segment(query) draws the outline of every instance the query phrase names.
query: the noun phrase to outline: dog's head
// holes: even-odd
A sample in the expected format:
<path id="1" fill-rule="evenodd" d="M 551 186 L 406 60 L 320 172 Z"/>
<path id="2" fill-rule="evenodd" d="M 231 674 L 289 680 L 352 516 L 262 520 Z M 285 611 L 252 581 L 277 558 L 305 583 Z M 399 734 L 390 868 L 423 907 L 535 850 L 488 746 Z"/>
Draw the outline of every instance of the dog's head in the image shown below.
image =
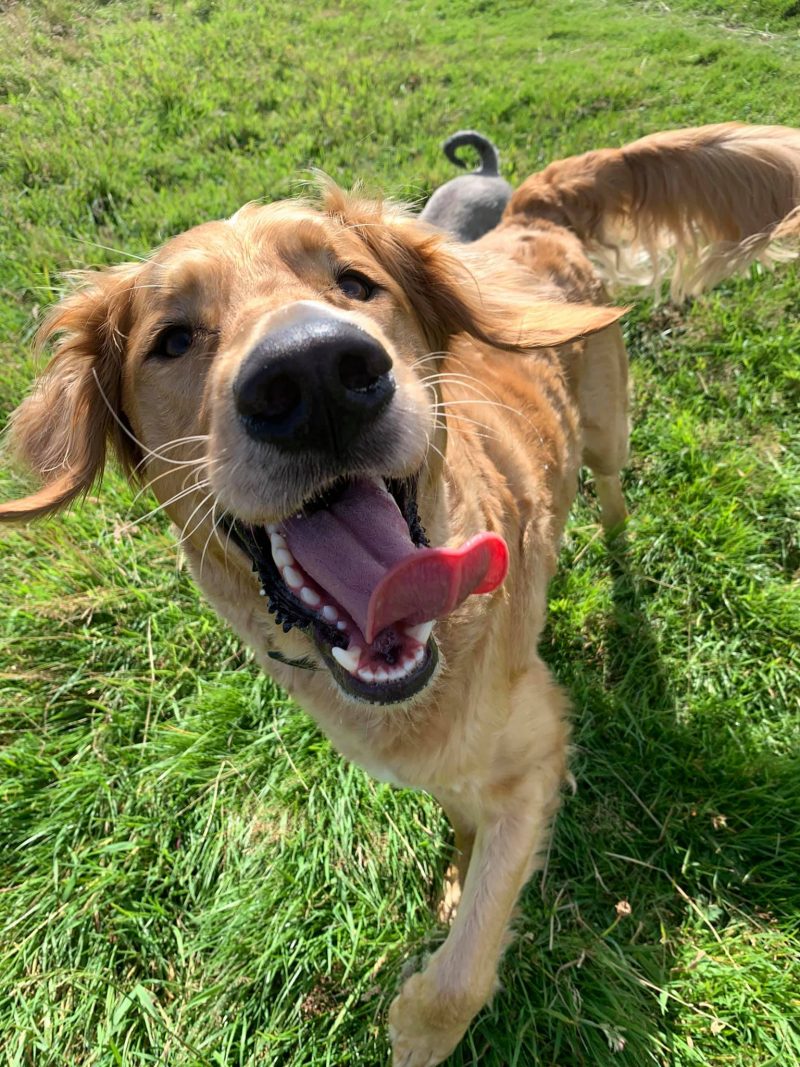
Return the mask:
<path id="1" fill-rule="evenodd" d="M 610 324 L 618 311 L 536 301 L 532 276 L 510 263 L 467 255 L 398 209 L 344 194 L 331 186 L 319 208 L 300 202 L 246 206 L 230 219 L 202 225 L 170 241 L 147 260 L 81 276 L 79 287 L 51 312 L 41 331 L 44 342 L 55 338 L 55 355 L 31 395 L 11 417 L 11 442 L 45 485 L 28 497 L 0 506 L 0 520 L 22 520 L 53 512 L 86 492 L 102 471 L 109 444 L 129 474 L 148 483 L 181 532 L 197 577 L 213 572 L 214 602 L 230 615 L 222 589 L 231 574 L 232 600 L 253 599 L 252 609 L 278 622 L 269 628 L 273 649 L 296 657 L 300 629 L 304 647 L 347 697 L 378 703 L 405 701 L 429 684 L 437 649 L 428 621 L 436 595 L 422 592 L 416 550 L 426 542 L 417 494 L 437 478 L 447 442 L 436 387 L 427 378 L 455 334 L 465 333 L 493 346 L 513 350 L 559 344 Z"/>

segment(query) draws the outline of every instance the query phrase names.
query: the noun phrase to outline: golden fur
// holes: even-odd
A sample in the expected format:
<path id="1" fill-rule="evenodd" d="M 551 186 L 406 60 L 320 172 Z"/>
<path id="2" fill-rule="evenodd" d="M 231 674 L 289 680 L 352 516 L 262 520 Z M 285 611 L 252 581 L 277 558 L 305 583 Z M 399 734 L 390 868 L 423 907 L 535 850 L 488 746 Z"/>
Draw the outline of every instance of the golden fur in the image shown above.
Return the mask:
<path id="1" fill-rule="evenodd" d="M 424 1067 L 443 1061 L 492 992 L 516 897 L 538 861 L 564 778 L 568 728 L 565 699 L 536 651 L 545 618 L 545 596 L 581 462 L 594 470 L 604 525 L 614 528 L 625 516 L 618 475 L 627 451 L 626 356 L 614 308 L 602 307 L 603 286 L 586 256 L 585 243 L 612 241 L 612 223 L 624 220 L 628 238 L 685 248 L 768 232 L 797 202 L 798 133 L 760 132 L 750 153 L 747 128 L 723 127 L 654 136 L 616 154 L 612 150 L 554 164 L 517 191 L 499 229 L 464 251 L 390 205 L 361 200 L 329 187 L 322 208 L 301 203 L 245 207 L 230 220 L 208 223 L 170 241 L 147 261 L 81 277 L 79 288 L 55 309 L 41 331 L 43 341 L 57 336 L 55 356 L 38 385 L 12 418 L 12 436 L 20 453 L 47 484 L 29 497 L 0 506 L 0 519 L 26 519 L 56 510 L 87 491 L 101 471 L 109 442 L 130 473 L 148 482 L 180 530 L 193 574 L 209 600 L 254 650 L 259 663 L 300 701 L 343 754 L 384 779 L 428 790 L 440 800 L 455 829 L 461 896 L 449 936 L 422 972 L 409 978 L 389 1009 L 395 1067 Z M 435 627 L 441 667 L 424 690 L 402 707 L 376 708 L 347 697 L 326 670 L 304 671 L 268 658 L 271 649 L 293 658 L 315 652 L 302 632 L 282 633 L 267 613 L 247 557 L 213 529 L 222 509 L 262 525 L 282 519 L 337 473 L 406 476 L 419 471 L 419 509 L 433 545 L 458 544 L 481 529 L 501 533 L 510 549 L 509 579 L 491 596 L 471 597 Z M 250 347 L 301 300 L 332 309 L 378 339 L 391 355 L 398 386 L 380 442 L 344 472 L 253 447 L 231 412 L 231 382 Z M 146 358 L 161 324 L 178 320 L 201 325 L 190 353 L 166 364 Z M 380 297 L 365 303 L 350 301 L 334 284 L 342 264 L 380 283 Z M 751 190 L 739 212 L 736 197 L 713 195 L 697 157 L 716 144 L 714 187 Z M 773 184 L 761 181 L 766 144 L 773 150 Z"/>
<path id="2" fill-rule="evenodd" d="M 651 279 L 659 280 L 664 250 L 673 251 L 672 296 L 677 299 L 699 293 L 760 256 L 781 258 L 773 242 L 788 233 L 779 231 L 780 222 L 800 203 L 800 130 L 778 126 L 758 126 L 732 122 L 651 134 L 619 149 L 601 149 L 558 161 L 526 180 L 515 194 L 504 218 L 527 222 L 544 218 L 569 227 L 591 252 L 599 256 L 610 279 L 646 281 L 641 267 L 649 268 Z"/>

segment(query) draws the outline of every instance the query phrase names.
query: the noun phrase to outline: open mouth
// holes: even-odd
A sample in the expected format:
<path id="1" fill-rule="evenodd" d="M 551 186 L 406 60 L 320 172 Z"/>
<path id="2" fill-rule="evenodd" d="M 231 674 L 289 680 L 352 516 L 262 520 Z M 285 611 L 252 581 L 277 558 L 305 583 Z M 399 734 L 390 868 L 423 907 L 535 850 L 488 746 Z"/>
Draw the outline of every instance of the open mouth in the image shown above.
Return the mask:
<path id="1" fill-rule="evenodd" d="M 416 510 L 416 480 L 357 479 L 343 479 L 278 524 L 257 526 L 231 520 L 231 534 L 250 557 L 275 620 L 287 632 L 294 627 L 306 630 L 339 686 L 351 697 L 374 704 L 392 704 L 410 699 L 430 682 L 438 661 L 438 647 L 432 632 L 435 620 L 448 614 L 472 592 L 489 592 L 503 581 L 507 568 L 507 549 L 501 538 L 491 533 L 478 534 L 459 549 L 430 548 Z"/>

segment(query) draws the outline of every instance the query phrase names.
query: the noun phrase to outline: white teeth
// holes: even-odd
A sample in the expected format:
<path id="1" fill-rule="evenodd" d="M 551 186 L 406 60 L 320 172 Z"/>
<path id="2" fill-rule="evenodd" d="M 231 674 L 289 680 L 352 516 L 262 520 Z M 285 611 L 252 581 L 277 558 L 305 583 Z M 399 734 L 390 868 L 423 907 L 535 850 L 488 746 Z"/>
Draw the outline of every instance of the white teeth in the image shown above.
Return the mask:
<path id="1" fill-rule="evenodd" d="M 266 528 L 268 533 L 272 536 L 272 535 L 277 533 L 278 528 L 277 524 L 268 524 Z"/>
<path id="2" fill-rule="evenodd" d="M 293 567 L 289 566 L 285 566 L 282 571 L 284 580 L 289 587 L 296 590 L 301 588 L 304 584 L 302 575 Z"/>
<path id="3" fill-rule="evenodd" d="M 279 568 L 292 567 L 295 562 L 294 558 L 289 551 L 284 548 L 273 548 L 272 553 L 273 560 Z"/>
<path id="4" fill-rule="evenodd" d="M 400 666 L 388 667 L 379 666 L 373 669 L 367 666 L 351 672 L 356 674 L 359 679 L 370 684 L 380 684 L 402 680 L 410 676 L 418 664 L 424 657 L 424 648 L 419 648 L 417 654 L 413 657 L 407 657 Z M 343 661 L 343 655 L 339 649 L 332 649 L 337 660 L 347 666 Z"/>
<path id="5" fill-rule="evenodd" d="M 338 618 L 338 613 L 331 605 L 324 605 L 322 609 L 322 615 L 325 620 L 329 622 L 335 622 Z"/>
<path id="6" fill-rule="evenodd" d="M 435 619 L 415 626 L 405 627 L 405 634 L 418 641 L 420 645 L 425 646 L 431 634 Z"/>
<path id="7" fill-rule="evenodd" d="M 303 586 L 300 592 L 300 597 L 303 602 L 314 608 L 318 606 L 321 602 L 321 597 L 313 590 L 308 587 Z"/>
<path id="8" fill-rule="evenodd" d="M 272 557 L 279 569 L 293 566 L 295 562 L 294 557 L 288 549 L 286 539 L 277 532 L 277 527 L 271 528 L 267 527 L 270 531 L 270 541 L 272 553 Z"/>
<path id="9" fill-rule="evenodd" d="M 374 670 L 368 667 L 361 668 L 356 673 L 359 678 L 368 683 L 384 683 L 403 680 L 412 673 L 417 661 L 411 658 L 407 658 L 402 665 L 391 668 L 378 667 Z"/>
<path id="10" fill-rule="evenodd" d="M 336 625 L 337 625 L 337 629 L 341 631 L 345 631 L 347 629 L 347 625 L 343 620 L 339 620 Z"/>
<path id="11" fill-rule="evenodd" d="M 331 648 L 331 653 L 334 659 L 346 670 L 353 675 L 356 672 L 361 655 L 361 648 L 352 646 L 346 650 L 338 647 Z"/>
<path id="12" fill-rule="evenodd" d="M 265 597 L 267 595 L 266 590 L 262 588 L 262 589 L 259 590 L 259 594 L 261 597 Z"/>

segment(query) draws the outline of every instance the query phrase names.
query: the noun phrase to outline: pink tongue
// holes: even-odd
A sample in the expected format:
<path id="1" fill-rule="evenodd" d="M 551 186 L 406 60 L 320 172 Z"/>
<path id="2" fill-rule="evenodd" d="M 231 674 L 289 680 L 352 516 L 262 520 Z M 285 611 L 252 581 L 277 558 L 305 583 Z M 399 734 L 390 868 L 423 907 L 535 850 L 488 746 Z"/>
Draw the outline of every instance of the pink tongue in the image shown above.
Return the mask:
<path id="1" fill-rule="evenodd" d="M 508 568 L 508 550 L 501 536 L 486 532 L 477 535 L 457 549 L 437 548 L 417 549 L 411 540 L 407 524 L 391 495 L 373 482 L 364 480 L 351 483 L 336 503 L 307 517 L 297 516 L 281 525 L 289 549 L 303 570 L 351 616 L 369 643 L 386 627 L 399 624 L 413 625 L 448 615 L 472 593 L 489 593 L 503 582 Z"/>

